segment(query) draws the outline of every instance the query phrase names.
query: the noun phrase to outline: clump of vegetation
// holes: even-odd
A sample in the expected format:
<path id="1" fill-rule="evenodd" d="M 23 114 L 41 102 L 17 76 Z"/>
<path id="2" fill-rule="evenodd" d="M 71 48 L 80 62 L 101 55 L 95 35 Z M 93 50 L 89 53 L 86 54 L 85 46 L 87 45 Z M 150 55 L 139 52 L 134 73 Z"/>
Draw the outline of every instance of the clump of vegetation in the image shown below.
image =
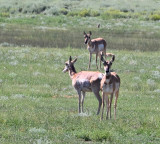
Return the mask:
<path id="1" fill-rule="evenodd" d="M 89 9 L 82 9 L 84 10 L 76 11 L 72 11 L 68 12 L 68 14 L 66 15 L 70 16 L 74 16 L 87 17 L 95 17 L 100 16 L 100 13 L 98 11 L 94 11 Z"/>
<path id="2" fill-rule="evenodd" d="M 79 16 L 83 17 L 90 16 L 91 16 L 91 11 L 86 9 L 83 9 L 83 10 L 79 12 Z"/>
<path id="3" fill-rule="evenodd" d="M 91 12 L 91 16 L 95 17 L 100 16 L 100 12 L 92 10 Z"/>
<path id="4" fill-rule="evenodd" d="M 61 14 L 66 15 L 68 14 L 68 10 L 66 8 L 62 8 L 60 11 Z"/>
<path id="5" fill-rule="evenodd" d="M 56 16 L 60 15 L 60 10 L 58 8 L 54 7 L 51 7 L 47 9 L 43 12 L 45 15 L 56 15 Z"/>
<path id="6" fill-rule="evenodd" d="M 76 137 L 82 139 L 86 141 L 95 141 L 100 142 L 107 141 L 111 142 L 112 140 L 111 134 L 107 131 L 103 131 L 102 129 L 102 131 L 96 130 L 95 131 L 91 131 L 85 132 L 87 131 L 81 131 L 77 132 Z"/>
<path id="7" fill-rule="evenodd" d="M 160 20 L 160 11 L 156 11 L 152 13 L 151 13 L 149 17 L 150 21 L 151 20 L 157 21 Z"/>
<path id="8" fill-rule="evenodd" d="M 39 14 L 44 12 L 48 7 L 46 5 L 42 4 L 31 4 L 33 5 L 30 4 L 26 6 L 22 8 L 23 7 L 19 7 L 18 11 L 24 13 L 24 14 L 27 13 L 32 13 Z"/>
<path id="9" fill-rule="evenodd" d="M 1 14 L 0 12 L 0 17 L 9 17 L 11 15 L 7 12 L 2 12 Z"/>
<path id="10" fill-rule="evenodd" d="M 78 16 L 79 15 L 77 11 L 71 11 L 66 15 L 71 16 Z"/>
<path id="11" fill-rule="evenodd" d="M 127 12 L 123 12 L 119 10 L 114 9 L 110 9 L 106 11 L 102 14 L 102 18 L 104 19 L 108 19 L 115 18 L 115 19 L 120 18 L 127 18 L 128 17 L 128 13 Z"/>
<path id="12" fill-rule="evenodd" d="M 156 21 L 160 20 L 160 15 L 158 14 L 153 14 L 155 15 L 151 15 L 150 18 L 152 20 Z"/>

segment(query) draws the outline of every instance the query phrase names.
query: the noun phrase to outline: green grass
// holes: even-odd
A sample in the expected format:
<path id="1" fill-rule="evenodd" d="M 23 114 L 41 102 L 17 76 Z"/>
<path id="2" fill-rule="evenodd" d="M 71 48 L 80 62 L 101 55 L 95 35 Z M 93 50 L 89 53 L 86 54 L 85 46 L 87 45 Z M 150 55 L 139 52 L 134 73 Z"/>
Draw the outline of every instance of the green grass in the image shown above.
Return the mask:
<path id="1" fill-rule="evenodd" d="M 159 111 L 160 109 L 159 103 L 160 85 L 159 81 L 160 77 L 160 69 L 159 58 L 160 52 L 145 52 L 122 50 L 112 50 L 110 49 L 107 51 L 115 54 L 116 58 L 112 68 L 118 73 L 121 78 L 121 84 L 120 93 L 118 101 L 117 114 L 117 119 L 106 120 L 100 121 L 100 114 L 98 117 L 96 114 L 98 102 L 92 93 L 87 93 L 84 105 L 85 114 L 81 115 L 78 115 L 78 100 L 76 92 L 71 85 L 71 81 L 67 73 L 62 73 L 65 62 L 71 54 L 74 58 L 77 55 L 78 59 L 75 65 L 77 71 L 86 70 L 88 65 L 88 51 L 85 49 L 80 49 L 68 48 L 60 49 L 24 47 L 0 47 L 0 128 L 0 144 L 43 143 L 83 143 L 87 142 L 94 143 L 134 143 L 151 143 L 158 144 L 160 140 L 160 123 L 159 119 L 160 115 Z M 96 72 L 95 65 L 94 56 L 93 58 L 92 65 L 92 70 Z M 103 72 L 103 69 L 99 71 Z"/>
<path id="2" fill-rule="evenodd" d="M 30 16 L 28 17 L 11 18 L 5 19 L 0 24 L 1 29 L 0 34 L 0 46 L 20 46 L 45 47 L 43 48 L 50 47 L 54 48 L 56 47 L 63 48 L 67 47 L 80 48 L 86 48 L 86 44 L 85 46 L 84 43 L 83 31 L 92 31 L 92 38 L 102 37 L 108 42 L 107 49 L 114 49 L 122 50 L 126 49 L 128 50 L 151 51 L 155 51 L 159 50 L 160 40 L 159 42 L 160 34 L 159 30 L 160 26 L 158 22 L 151 23 L 153 22 L 138 21 L 130 20 L 108 20 L 110 21 L 104 20 L 100 21 L 102 27 L 99 29 L 96 27 L 98 18 L 84 18 L 70 17 L 68 20 L 66 16 L 47 17 L 39 16 L 32 17 Z M 92 21 L 92 23 L 89 22 Z"/>
<path id="3" fill-rule="evenodd" d="M 7 4 L 5 0 L 1 0 L 1 4 L 0 8 L 3 10 L 6 10 L 12 12 L 12 13 L 17 12 L 24 12 L 22 13 L 29 12 L 39 12 L 41 10 L 40 12 L 50 11 L 53 11 L 53 8 L 58 11 L 64 8 L 68 10 L 69 11 L 74 10 L 91 9 L 98 11 L 102 11 L 104 9 L 114 8 L 115 9 L 125 10 L 131 11 L 131 10 L 136 12 L 147 11 L 159 10 L 159 0 L 144 0 L 146 1 L 130 0 L 113 1 L 107 0 L 95 1 L 89 0 L 85 1 L 83 0 L 79 0 L 75 1 L 71 0 L 66 1 L 64 0 L 59 1 L 57 0 L 48 1 L 42 0 L 34 0 L 36 1 L 29 0 L 25 1 L 15 0 L 9 0 Z"/>
<path id="4" fill-rule="evenodd" d="M 45 1 L 39 0 L 33 1 L 29 0 L 25 1 L 9 0 L 6 4 L 6 0 L 1 0 L 0 5 L 0 103 L 0 144 L 23 144 L 36 143 L 41 144 L 60 143 L 113 143 L 117 144 L 132 143 L 151 143 L 158 144 L 160 140 L 160 119 L 159 121 L 160 113 L 159 99 L 160 91 L 160 66 L 159 61 L 160 57 L 159 44 L 160 46 L 159 0 L 152 1 L 150 0 L 142 1 L 134 0 L 111 1 L 105 0 L 94 2 L 90 0 L 72 1 Z M 106 120 L 100 121 L 100 117 L 96 113 L 98 106 L 98 102 L 92 93 L 87 93 L 84 105 L 85 114 L 78 114 L 78 99 L 77 94 L 71 84 L 71 81 L 67 73 L 62 73 L 65 61 L 67 61 L 70 55 L 79 58 L 75 65 L 77 71 L 87 70 L 89 55 L 84 44 L 83 31 L 92 31 L 93 34 L 92 38 L 103 37 L 107 42 L 107 52 L 111 52 L 115 54 L 116 58 L 112 68 L 117 72 L 121 79 L 120 95 L 118 100 L 117 115 L 117 119 Z M 93 56 L 92 65 L 92 70 L 97 71 L 95 68 L 95 56 Z M 98 30 L 97 26 L 99 23 L 102 25 Z M 103 72 L 103 68 L 99 71 Z"/>
<path id="5" fill-rule="evenodd" d="M 160 25 L 159 21 L 160 17 L 159 7 L 159 0 L 153 1 L 149 0 L 143 1 L 136 1 L 122 0 L 121 2 L 117 1 L 107 1 L 95 2 L 80 0 L 82 1 L 47 1 L 37 0 L 33 2 L 31 1 L 19 1 L 11 0 L 6 4 L 4 0 L 1 0 L 0 9 L 0 46 L 21 46 L 42 47 L 44 48 L 49 47 L 53 47 L 66 48 L 64 47 L 82 48 L 87 47 L 83 44 L 84 42 L 83 35 L 83 31 L 92 31 L 92 38 L 102 37 L 106 40 L 108 44 L 107 48 L 112 49 L 125 50 L 154 51 L 158 51 L 160 43 L 159 41 L 160 35 Z M 97 25 L 100 24 L 100 28 L 98 30 Z"/>

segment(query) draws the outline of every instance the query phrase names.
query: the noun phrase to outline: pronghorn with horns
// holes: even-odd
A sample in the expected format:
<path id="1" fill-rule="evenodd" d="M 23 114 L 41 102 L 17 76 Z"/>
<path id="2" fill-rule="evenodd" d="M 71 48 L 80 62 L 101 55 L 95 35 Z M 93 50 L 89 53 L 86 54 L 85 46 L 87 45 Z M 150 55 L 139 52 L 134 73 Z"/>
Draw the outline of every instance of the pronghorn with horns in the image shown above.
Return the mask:
<path id="1" fill-rule="evenodd" d="M 68 70 L 69 74 L 70 78 L 71 78 L 73 87 L 75 88 L 78 94 L 79 98 L 79 105 L 78 107 L 79 113 L 84 112 L 83 109 L 83 105 L 86 91 L 87 92 L 93 92 L 97 99 L 98 99 L 99 103 L 97 114 L 99 114 L 102 103 L 102 100 L 99 93 L 100 89 L 100 82 L 103 76 L 103 74 L 99 72 L 87 71 L 82 71 L 77 73 L 75 69 L 74 64 L 77 60 L 77 58 L 76 57 L 73 61 L 71 55 L 69 59 L 65 64 L 65 67 L 63 71 L 63 72 L 67 72 Z"/>
<path id="2" fill-rule="evenodd" d="M 115 72 L 111 72 L 110 70 L 113 62 L 115 59 L 115 55 L 111 54 L 107 54 L 110 56 L 112 55 L 112 59 L 109 61 L 104 60 L 103 55 L 101 55 L 101 61 L 102 61 L 104 66 L 105 74 L 102 79 L 101 82 L 102 98 L 102 110 L 101 119 L 103 119 L 104 105 L 105 100 L 106 102 L 107 111 L 106 114 L 106 119 L 108 119 L 108 113 L 110 113 L 110 119 L 111 117 L 111 106 L 114 93 L 115 95 L 114 112 L 114 117 L 116 120 L 116 111 L 117 101 L 119 94 L 120 82 L 120 78 Z M 111 95 L 109 100 L 108 94 L 109 95 Z"/>
<path id="3" fill-rule="evenodd" d="M 100 61 L 101 57 L 101 51 L 105 56 L 106 58 L 106 48 L 107 44 L 105 40 L 103 38 L 99 38 L 93 39 L 91 41 L 91 36 L 92 34 L 90 30 L 89 34 L 86 34 L 84 31 L 84 34 L 85 42 L 83 43 L 87 44 L 87 48 L 89 52 L 89 62 L 88 69 L 90 69 L 91 62 L 92 56 L 92 54 L 96 54 L 96 66 L 98 70 L 97 59 L 98 55 L 99 57 L 99 61 L 100 59 L 99 63 L 100 69 L 101 67 L 101 59 Z"/>

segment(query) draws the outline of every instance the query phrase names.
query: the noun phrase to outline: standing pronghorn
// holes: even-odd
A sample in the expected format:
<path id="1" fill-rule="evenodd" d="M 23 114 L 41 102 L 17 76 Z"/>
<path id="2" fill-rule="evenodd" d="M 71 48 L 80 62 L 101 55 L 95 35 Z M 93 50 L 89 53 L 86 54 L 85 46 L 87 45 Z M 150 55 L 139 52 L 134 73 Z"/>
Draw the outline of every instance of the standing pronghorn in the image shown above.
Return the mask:
<path id="1" fill-rule="evenodd" d="M 78 94 L 79 98 L 79 109 L 78 107 L 79 113 L 83 112 L 83 105 L 85 96 L 85 92 L 93 92 L 96 97 L 97 98 L 99 102 L 99 106 L 98 109 L 97 114 L 99 114 L 102 102 L 102 100 L 99 93 L 100 89 L 100 82 L 103 76 L 103 74 L 99 72 L 87 71 L 82 71 L 77 73 L 75 69 L 74 64 L 77 60 L 77 58 L 76 57 L 73 61 L 71 57 L 71 55 L 69 59 L 65 64 L 65 67 L 63 71 L 63 72 L 67 72 L 68 70 L 69 74 L 70 78 L 71 78 L 73 87 L 75 88 Z M 82 104 L 82 109 L 81 107 Z"/>
<path id="2" fill-rule="evenodd" d="M 106 119 L 108 119 L 108 113 L 110 113 L 110 119 L 111 117 L 111 106 L 114 93 L 115 95 L 114 112 L 114 117 L 116 120 L 116 111 L 117 101 L 119 93 L 120 81 L 120 77 L 114 72 L 110 72 L 110 70 L 113 60 L 114 62 L 115 57 L 116 56 L 112 55 L 112 59 L 109 61 L 105 61 L 102 55 L 101 54 L 101 59 L 103 63 L 105 72 L 105 74 L 101 82 L 102 98 L 102 112 L 101 119 L 103 119 L 104 105 L 104 101 L 106 101 L 107 111 Z M 111 95 L 109 100 L 108 94 L 109 95 Z"/>
<path id="3" fill-rule="evenodd" d="M 91 41 L 91 36 L 92 34 L 90 30 L 89 34 L 86 34 L 84 31 L 85 44 L 87 44 L 87 48 L 90 54 L 89 58 L 89 62 L 88 69 L 90 69 L 91 60 L 92 58 L 92 54 L 96 54 L 96 66 L 98 70 L 97 59 L 98 55 L 100 60 L 101 58 L 101 54 L 100 54 L 102 51 L 106 58 L 106 48 L 107 44 L 105 40 L 103 38 L 99 38 L 93 39 Z M 101 69 L 101 59 L 99 63 L 100 67 Z"/>

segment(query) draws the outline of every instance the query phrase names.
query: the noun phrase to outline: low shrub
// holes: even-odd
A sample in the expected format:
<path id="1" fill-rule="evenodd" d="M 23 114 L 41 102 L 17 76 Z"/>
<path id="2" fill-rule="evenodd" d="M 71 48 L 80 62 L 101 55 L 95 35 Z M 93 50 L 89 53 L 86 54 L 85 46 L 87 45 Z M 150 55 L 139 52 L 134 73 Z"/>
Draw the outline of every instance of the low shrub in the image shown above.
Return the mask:
<path id="1" fill-rule="evenodd" d="M 114 19 L 121 18 L 128 18 L 128 13 L 124 12 L 119 11 L 121 10 L 110 9 L 106 11 L 102 14 L 102 18 L 105 19 L 116 18 Z"/>
<path id="2" fill-rule="evenodd" d="M 91 16 L 91 11 L 86 9 L 84 9 L 79 12 L 79 16 L 84 17 Z"/>
<path id="3" fill-rule="evenodd" d="M 43 12 L 45 15 L 56 15 L 56 16 L 60 15 L 60 10 L 58 8 L 54 7 L 51 7 L 47 9 Z"/>
<path id="4" fill-rule="evenodd" d="M 1 14 L 0 12 L 0 17 L 9 17 L 11 15 L 7 12 L 2 12 Z"/>
<path id="5" fill-rule="evenodd" d="M 35 7 L 32 11 L 32 13 L 39 14 L 45 11 L 47 7 L 42 5 Z"/>
<path id="6" fill-rule="evenodd" d="M 67 15 L 70 16 L 78 16 L 79 15 L 77 11 L 70 11 L 70 13 L 69 11 Z"/>
<path id="7" fill-rule="evenodd" d="M 50 8 L 44 4 L 40 4 L 42 3 L 38 4 L 29 4 L 23 7 L 21 7 L 17 8 L 17 11 L 21 13 L 25 13 L 23 14 L 28 13 L 32 13 L 39 14 L 44 12 L 45 10 L 46 12 L 46 9 Z"/>
<path id="8" fill-rule="evenodd" d="M 103 131 L 96 130 L 94 131 L 90 132 L 92 131 L 85 132 L 87 131 L 80 131 L 76 133 L 76 137 L 79 138 L 84 139 L 86 141 L 94 141 L 101 142 L 106 141 L 111 142 L 112 141 L 112 137 L 110 133 L 107 131 L 101 130 Z"/>
<path id="9" fill-rule="evenodd" d="M 100 16 L 100 13 L 97 11 L 91 11 L 91 16 L 95 17 Z"/>
<path id="10" fill-rule="evenodd" d="M 98 11 L 94 11 L 86 9 L 82 9 L 84 10 L 76 11 L 72 11 L 68 12 L 68 14 L 66 15 L 70 16 L 74 16 L 87 17 L 91 17 L 89 16 L 94 17 L 100 16 L 100 13 Z"/>
<path id="11" fill-rule="evenodd" d="M 68 14 L 68 10 L 64 8 L 63 7 L 60 11 L 61 14 L 66 15 Z"/>
<path id="12" fill-rule="evenodd" d="M 111 142 L 112 141 L 112 137 L 110 133 L 106 131 L 102 130 L 103 131 L 96 130 L 98 131 L 94 131 L 91 135 L 91 138 L 95 141 L 101 142 L 106 141 Z"/>
<path id="13" fill-rule="evenodd" d="M 154 15 L 150 15 L 149 18 L 150 19 L 155 21 L 159 21 L 160 19 L 160 14 L 152 14 Z"/>

